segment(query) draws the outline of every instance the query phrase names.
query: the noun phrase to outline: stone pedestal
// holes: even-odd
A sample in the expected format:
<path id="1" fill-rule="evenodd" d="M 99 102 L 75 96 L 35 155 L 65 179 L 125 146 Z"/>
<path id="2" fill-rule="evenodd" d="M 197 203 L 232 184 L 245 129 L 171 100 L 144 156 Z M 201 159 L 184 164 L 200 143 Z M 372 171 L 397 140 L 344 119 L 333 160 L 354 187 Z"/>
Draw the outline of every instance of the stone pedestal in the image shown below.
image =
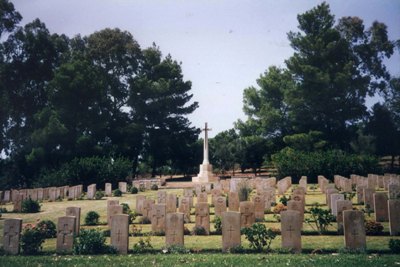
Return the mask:
<path id="1" fill-rule="evenodd" d="M 215 182 L 219 181 L 219 177 L 214 175 L 212 171 L 212 165 L 208 163 L 206 163 L 200 165 L 200 170 L 198 176 L 192 178 L 192 182 L 202 183 Z"/>

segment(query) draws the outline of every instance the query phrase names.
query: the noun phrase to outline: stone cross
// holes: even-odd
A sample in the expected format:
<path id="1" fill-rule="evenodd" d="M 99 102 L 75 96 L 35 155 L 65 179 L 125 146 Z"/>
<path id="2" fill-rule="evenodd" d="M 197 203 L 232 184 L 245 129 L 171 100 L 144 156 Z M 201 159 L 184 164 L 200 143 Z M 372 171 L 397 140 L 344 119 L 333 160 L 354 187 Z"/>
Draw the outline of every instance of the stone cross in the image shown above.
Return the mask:
<path id="1" fill-rule="evenodd" d="M 204 146 L 204 151 L 203 164 L 209 164 L 209 157 L 208 140 L 208 131 L 210 131 L 213 129 L 208 128 L 207 121 L 205 124 L 205 128 L 201 130 L 205 133 L 203 148 Z"/>

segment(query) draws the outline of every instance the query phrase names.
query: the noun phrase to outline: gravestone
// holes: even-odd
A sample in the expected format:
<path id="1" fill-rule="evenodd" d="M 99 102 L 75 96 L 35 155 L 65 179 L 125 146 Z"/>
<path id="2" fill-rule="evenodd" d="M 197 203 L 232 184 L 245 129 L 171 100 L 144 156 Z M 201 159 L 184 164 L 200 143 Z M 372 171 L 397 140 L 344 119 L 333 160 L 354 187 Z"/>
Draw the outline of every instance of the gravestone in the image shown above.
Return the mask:
<path id="1" fill-rule="evenodd" d="M 79 235 L 80 227 L 80 220 L 81 208 L 79 207 L 67 207 L 66 210 L 66 216 L 72 216 L 76 218 L 75 225 L 75 227 L 74 232 L 77 237 Z"/>
<path id="2" fill-rule="evenodd" d="M 325 192 L 326 196 L 326 203 L 329 209 L 330 208 L 331 208 L 330 198 L 331 194 L 337 194 L 338 192 L 338 190 L 334 188 L 328 188 L 328 190 L 327 188 Z"/>
<path id="3" fill-rule="evenodd" d="M 174 194 L 167 194 L 166 203 L 166 212 L 169 213 L 174 213 L 176 212 L 177 200 L 177 196 Z"/>
<path id="4" fill-rule="evenodd" d="M 152 219 L 151 217 L 152 232 L 158 233 L 163 232 L 165 233 L 166 213 L 166 205 L 164 204 L 154 204 L 152 207 Z"/>
<path id="5" fill-rule="evenodd" d="M 127 254 L 129 245 L 129 215 L 123 214 L 116 214 L 118 215 L 113 215 L 111 218 L 111 229 L 110 233 L 111 237 L 111 246 L 115 248 L 119 254 Z"/>
<path id="6" fill-rule="evenodd" d="M 362 250 L 366 249 L 366 237 L 364 221 L 364 214 L 362 211 L 350 210 L 344 210 L 343 213 L 343 224 L 345 240 L 345 248 L 352 250 Z"/>
<path id="7" fill-rule="evenodd" d="M 358 185 L 356 186 L 357 202 L 359 204 L 364 203 L 364 189 L 366 189 L 366 186 Z"/>
<path id="8" fill-rule="evenodd" d="M 21 194 L 19 192 L 15 198 L 15 201 L 13 198 L 14 206 L 14 212 L 21 212 L 22 210 L 22 203 L 24 199 L 24 194 Z"/>
<path id="9" fill-rule="evenodd" d="M 239 205 L 240 201 L 239 200 L 239 196 L 237 192 L 229 192 L 229 196 L 228 201 L 229 211 L 239 211 Z"/>
<path id="10" fill-rule="evenodd" d="M 400 185 L 396 184 L 388 184 L 388 191 L 389 199 L 400 199 Z"/>
<path id="11" fill-rule="evenodd" d="M 341 234 L 343 234 L 343 211 L 348 210 L 352 210 L 352 202 L 349 200 L 339 200 L 336 202 L 337 210 L 337 214 L 336 218 L 337 224 L 338 233 Z"/>
<path id="12" fill-rule="evenodd" d="M 110 222 L 111 216 L 108 215 L 110 212 L 110 210 L 109 210 L 111 206 L 119 206 L 119 200 L 107 200 L 107 220 L 107 224 L 110 225 Z"/>
<path id="13" fill-rule="evenodd" d="M 253 196 L 254 208 L 255 219 L 258 219 L 263 221 L 264 219 L 265 201 L 263 196 L 257 195 L 254 198 Z"/>
<path id="14" fill-rule="evenodd" d="M 378 192 L 373 194 L 373 198 L 375 215 L 375 221 L 378 222 L 387 222 L 389 218 L 388 217 L 388 202 L 387 204 L 388 198 L 388 194 L 383 192 Z"/>
<path id="15" fill-rule="evenodd" d="M 299 187 L 301 187 L 305 189 L 306 191 L 307 189 L 307 176 L 302 176 L 299 182 Z"/>
<path id="16" fill-rule="evenodd" d="M 240 220 L 241 216 L 240 212 L 233 211 L 229 211 L 227 212 L 223 212 L 222 215 L 222 250 L 225 252 L 229 250 L 230 248 L 234 248 L 240 246 L 241 244 L 241 231 L 240 233 L 241 225 Z"/>
<path id="17" fill-rule="evenodd" d="M 205 192 L 201 192 L 201 193 L 197 195 L 197 203 L 207 203 L 208 201 L 208 194 Z"/>
<path id="18" fill-rule="evenodd" d="M 96 184 L 92 184 L 88 186 L 87 189 L 87 199 L 90 199 L 91 200 L 95 198 L 96 192 Z"/>
<path id="19" fill-rule="evenodd" d="M 37 197 L 39 201 L 42 201 L 44 199 L 43 192 L 43 188 L 38 188 L 37 191 Z"/>
<path id="20" fill-rule="evenodd" d="M 195 226 L 198 227 L 203 227 L 205 230 L 207 235 L 209 235 L 210 231 L 210 222 L 209 207 L 208 203 L 197 203 L 195 207 Z"/>
<path id="21" fill-rule="evenodd" d="M 191 189 L 184 189 L 184 191 L 183 196 L 188 198 L 189 199 L 190 207 L 191 209 L 193 206 L 193 190 Z"/>
<path id="22" fill-rule="evenodd" d="M 215 188 L 211 190 L 211 199 L 212 197 L 211 201 L 213 202 L 211 202 L 214 206 L 215 204 L 215 202 L 218 196 L 219 197 L 221 194 L 221 190 L 217 189 L 216 190 Z"/>
<path id="23" fill-rule="evenodd" d="M 74 238 L 75 234 L 75 225 L 76 217 L 72 216 L 64 216 L 58 218 L 57 230 L 57 234 L 56 249 L 57 253 L 68 253 L 72 252 L 73 248 Z"/>
<path id="24" fill-rule="evenodd" d="M 4 221 L 3 236 L 3 248 L 4 252 L 14 255 L 19 254 L 20 246 L 19 247 L 20 239 L 20 235 L 22 228 L 22 219 L 5 219 Z"/>
<path id="25" fill-rule="evenodd" d="M 240 202 L 241 223 L 241 227 L 250 227 L 254 224 L 255 220 L 254 207 L 254 203 L 249 201 L 242 201 L 244 202 Z"/>
<path id="26" fill-rule="evenodd" d="M 303 211 L 303 215 L 304 214 L 305 206 L 305 195 L 303 194 L 294 193 L 291 198 L 292 200 L 297 201 L 300 203 Z"/>
<path id="27" fill-rule="evenodd" d="M 337 201 L 344 200 L 344 195 L 342 194 L 332 194 L 330 195 L 331 199 L 331 202 L 330 200 L 331 206 L 331 212 L 336 218 L 337 214 Z"/>
<path id="28" fill-rule="evenodd" d="M 395 236 L 400 235 L 400 199 L 390 199 L 388 200 L 388 204 L 389 226 L 390 234 L 391 236 Z"/>
<path id="29" fill-rule="evenodd" d="M 167 192 L 165 191 L 158 191 L 157 194 L 157 203 L 160 204 L 166 204 L 166 202 Z"/>
<path id="30" fill-rule="evenodd" d="M 147 220 L 151 221 L 151 216 L 152 206 L 155 202 L 154 200 L 150 199 L 146 199 L 144 202 L 143 210 L 142 214 L 143 216 L 143 220 Z"/>
<path id="31" fill-rule="evenodd" d="M 123 214 L 123 206 L 119 205 L 110 205 L 107 211 L 108 225 L 111 226 L 111 220 L 114 215 Z"/>
<path id="32" fill-rule="evenodd" d="M 108 197 L 112 196 L 112 184 L 110 183 L 106 183 L 105 186 L 105 195 Z"/>
<path id="33" fill-rule="evenodd" d="M 303 227 L 304 217 L 304 209 L 303 205 L 301 201 L 291 200 L 287 202 L 287 210 L 291 210 L 298 211 L 299 213 L 299 221 L 301 229 Z"/>
<path id="34" fill-rule="evenodd" d="M 373 198 L 373 194 L 375 193 L 375 189 L 369 188 L 365 188 L 363 191 L 364 199 L 364 203 L 365 207 L 371 209 L 369 210 L 374 211 Z"/>
<path id="35" fill-rule="evenodd" d="M 216 217 L 222 217 L 222 213 L 225 212 L 226 212 L 227 208 L 226 203 L 226 198 L 221 196 L 218 196 L 215 202 L 214 213 Z"/>
<path id="36" fill-rule="evenodd" d="M 143 214 L 143 209 L 146 198 L 146 196 L 142 195 L 137 195 L 136 198 L 136 212 L 141 215 Z"/>
<path id="37" fill-rule="evenodd" d="M 179 208 L 179 212 L 184 214 L 184 223 L 190 223 L 190 197 L 183 197 L 180 199 Z"/>
<path id="38" fill-rule="evenodd" d="M 282 248 L 289 249 L 296 253 L 300 253 L 302 248 L 301 241 L 301 223 L 300 212 L 295 210 L 281 211 L 281 232 L 282 244 Z"/>
<path id="39" fill-rule="evenodd" d="M 49 201 L 55 201 L 57 197 L 56 195 L 57 193 L 57 188 L 55 187 L 51 187 L 48 192 L 49 194 Z"/>
<path id="40" fill-rule="evenodd" d="M 119 182 L 118 184 L 119 190 L 123 193 L 127 193 L 127 182 Z"/>
<path id="41" fill-rule="evenodd" d="M 166 246 L 169 247 L 174 245 L 183 246 L 184 244 L 184 223 L 183 214 L 181 213 L 167 213 L 166 218 L 166 230 L 165 234 L 166 242 Z"/>
<path id="42" fill-rule="evenodd" d="M 11 195 L 9 190 L 5 190 L 7 191 L 4 191 L 3 201 L 6 203 L 10 202 L 10 197 Z"/>

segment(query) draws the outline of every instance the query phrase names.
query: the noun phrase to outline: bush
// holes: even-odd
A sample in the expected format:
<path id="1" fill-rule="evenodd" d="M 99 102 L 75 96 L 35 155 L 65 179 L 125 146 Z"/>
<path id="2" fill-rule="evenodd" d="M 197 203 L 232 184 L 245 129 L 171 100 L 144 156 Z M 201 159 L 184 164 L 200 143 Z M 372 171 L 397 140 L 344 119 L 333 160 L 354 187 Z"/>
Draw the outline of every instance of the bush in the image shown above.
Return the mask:
<path id="1" fill-rule="evenodd" d="M 205 228 L 201 226 L 195 226 L 192 230 L 192 235 L 198 235 L 200 236 L 207 235 L 207 232 Z"/>
<path id="2" fill-rule="evenodd" d="M 321 234 L 325 233 L 327 229 L 328 226 L 332 224 L 335 220 L 335 216 L 331 214 L 330 210 L 325 210 L 321 208 L 320 208 L 318 203 L 314 203 L 312 207 L 310 209 L 311 218 L 306 218 L 305 221 L 307 223 L 315 230 L 316 230 Z M 316 228 L 313 227 L 315 226 Z"/>
<path id="3" fill-rule="evenodd" d="M 366 221 L 365 224 L 366 235 L 381 235 L 383 232 L 384 226 L 383 228 L 382 224 L 371 220 L 370 221 Z"/>
<path id="4" fill-rule="evenodd" d="M 389 242 L 389 247 L 392 253 L 394 253 L 399 254 L 400 252 L 400 240 L 398 239 L 390 239 Z"/>
<path id="5" fill-rule="evenodd" d="M 268 228 L 263 224 L 259 223 L 255 223 L 249 228 L 243 228 L 242 231 L 246 238 L 250 243 L 250 247 L 251 247 L 258 251 L 262 251 L 265 247 L 266 251 L 269 251 L 272 240 L 276 238 L 276 233 L 270 229 Z"/>
<path id="6" fill-rule="evenodd" d="M 153 184 L 151 187 L 151 190 L 156 191 L 158 190 L 158 188 L 157 184 Z"/>
<path id="7" fill-rule="evenodd" d="M 162 251 L 163 253 L 178 254 L 186 254 L 190 253 L 190 250 L 189 250 L 183 246 L 177 245 L 173 245 L 167 248 L 163 248 Z"/>
<path id="8" fill-rule="evenodd" d="M 85 220 L 85 224 L 88 225 L 97 225 L 99 222 L 99 217 L 100 217 L 98 213 L 94 211 L 89 211 L 86 215 Z"/>
<path id="9" fill-rule="evenodd" d="M 243 182 L 239 184 L 238 189 L 239 201 L 245 201 L 249 200 L 250 194 L 252 191 L 252 190 L 248 184 L 249 183 Z"/>
<path id="10" fill-rule="evenodd" d="M 115 189 L 113 192 L 113 196 L 116 197 L 121 197 L 122 195 L 122 191 L 119 189 Z"/>
<path id="11" fill-rule="evenodd" d="M 283 211 L 287 210 L 287 208 L 284 204 L 280 203 L 279 203 L 275 205 L 273 209 L 273 211 L 275 214 L 279 214 Z"/>
<path id="12" fill-rule="evenodd" d="M 140 224 L 151 224 L 151 222 L 149 218 L 147 217 L 141 217 L 140 220 Z"/>
<path id="13" fill-rule="evenodd" d="M 273 163 L 277 169 L 279 178 L 288 176 L 292 176 L 295 181 L 299 179 L 305 172 L 309 178 L 309 183 L 313 183 L 317 181 L 317 175 L 323 175 L 326 177 L 333 177 L 334 175 L 339 173 L 344 176 L 350 176 L 350 174 L 356 173 L 360 175 L 365 175 L 368 173 L 380 173 L 379 160 L 377 157 L 366 155 L 361 155 L 349 154 L 339 150 L 318 151 L 312 152 L 299 151 L 289 148 L 285 148 L 272 156 Z"/>
<path id="14" fill-rule="evenodd" d="M 39 212 L 41 207 L 40 206 L 39 202 L 31 199 L 30 197 L 29 199 L 23 200 L 22 203 L 22 210 L 20 210 L 24 213 L 35 213 Z"/>
<path id="15" fill-rule="evenodd" d="M 151 244 L 151 237 L 149 236 L 147 236 L 145 240 L 142 238 L 140 238 L 138 242 L 134 244 L 133 249 L 133 253 L 143 253 L 153 248 Z"/>
<path id="16" fill-rule="evenodd" d="M 135 220 L 137 216 L 136 212 L 131 210 L 128 204 L 127 203 L 123 203 L 121 204 L 123 207 L 123 213 L 128 215 L 129 217 L 129 224 L 133 224 L 133 223 Z"/>
<path id="17" fill-rule="evenodd" d="M 286 197 L 286 195 L 284 195 L 278 200 L 285 206 L 287 206 L 287 202 L 290 201 L 291 197 L 289 196 L 290 197 Z"/>
<path id="18" fill-rule="evenodd" d="M 103 198 L 104 196 L 104 192 L 102 191 L 96 191 L 95 198 L 97 200 L 99 200 Z"/>
<path id="19" fill-rule="evenodd" d="M 130 193 L 133 194 L 137 194 L 139 190 L 138 189 L 137 187 L 132 186 L 130 190 Z"/>
<path id="20" fill-rule="evenodd" d="M 33 226 L 29 224 L 23 228 L 20 241 L 21 245 L 22 253 L 28 255 L 32 255 L 36 254 L 42 249 L 42 245 L 45 240 L 45 235 L 41 230 L 40 228 Z"/>
<path id="21" fill-rule="evenodd" d="M 217 234 L 222 234 L 222 221 L 221 217 L 217 216 L 214 218 L 214 222 L 215 232 Z"/>
<path id="22" fill-rule="evenodd" d="M 79 237 L 76 238 L 74 244 L 74 250 L 75 254 L 100 254 L 109 252 L 113 252 L 113 249 L 106 245 L 105 243 L 106 239 L 103 233 L 99 231 L 92 229 L 81 229 Z"/>
<path id="23" fill-rule="evenodd" d="M 139 186 L 139 191 L 141 192 L 145 192 L 146 190 L 145 186 L 142 184 Z"/>
<path id="24" fill-rule="evenodd" d="M 56 226 L 54 222 L 50 220 L 42 220 L 37 224 L 37 228 L 39 228 L 45 238 L 55 238 L 57 233 L 56 228 Z"/>

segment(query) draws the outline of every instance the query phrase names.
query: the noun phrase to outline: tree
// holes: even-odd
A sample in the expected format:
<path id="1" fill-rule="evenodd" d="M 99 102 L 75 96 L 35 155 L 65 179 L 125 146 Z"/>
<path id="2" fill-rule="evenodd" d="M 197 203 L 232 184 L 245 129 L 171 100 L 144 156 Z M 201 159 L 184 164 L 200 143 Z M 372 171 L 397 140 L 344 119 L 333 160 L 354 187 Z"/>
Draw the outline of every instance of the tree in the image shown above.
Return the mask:
<path id="1" fill-rule="evenodd" d="M 223 174 L 227 171 L 232 170 L 234 176 L 235 169 L 235 165 L 238 161 L 239 143 L 239 137 L 234 129 L 229 129 L 231 130 L 224 131 L 217 134 L 214 138 L 210 139 L 210 146 L 211 150 L 210 152 L 212 161 L 215 166 L 220 169 Z"/>
<path id="2" fill-rule="evenodd" d="M 13 4 L 7 0 L 0 0 L 0 36 L 1 38 L 3 34 L 7 32 L 12 32 L 15 28 L 22 18 L 22 17 L 15 9 Z"/>

